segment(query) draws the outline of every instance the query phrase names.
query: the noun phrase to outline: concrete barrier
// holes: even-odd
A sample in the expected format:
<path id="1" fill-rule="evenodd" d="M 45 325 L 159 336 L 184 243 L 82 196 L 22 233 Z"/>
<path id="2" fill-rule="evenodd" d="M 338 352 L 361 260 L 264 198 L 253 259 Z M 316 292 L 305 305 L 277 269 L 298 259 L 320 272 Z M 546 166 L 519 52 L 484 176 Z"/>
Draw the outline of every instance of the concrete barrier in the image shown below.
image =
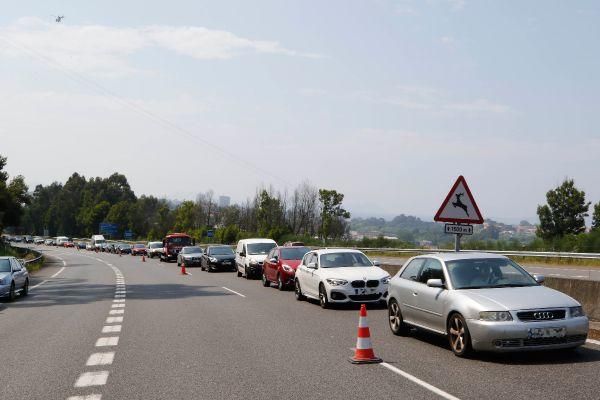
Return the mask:
<path id="1" fill-rule="evenodd" d="M 600 281 L 595 281 L 550 277 L 546 277 L 545 286 L 555 289 L 572 297 L 581 303 L 590 320 L 600 321 Z M 382 265 L 381 268 L 385 270 L 393 276 L 398 272 L 401 266 L 395 265 Z"/>

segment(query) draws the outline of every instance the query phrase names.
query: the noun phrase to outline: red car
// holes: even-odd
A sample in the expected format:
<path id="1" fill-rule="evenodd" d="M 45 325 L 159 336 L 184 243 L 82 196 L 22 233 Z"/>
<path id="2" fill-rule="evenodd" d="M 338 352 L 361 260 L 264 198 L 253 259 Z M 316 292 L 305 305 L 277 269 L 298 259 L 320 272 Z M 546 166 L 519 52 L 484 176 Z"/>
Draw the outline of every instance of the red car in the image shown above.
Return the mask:
<path id="1" fill-rule="evenodd" d="M 310 249 L 304 246 L 280 246 L 272 249 L 267 256 L 264 262 L 262 280 L 264 286 L 269 287 L 272 282 L 276 282 L 279 290 L 284 290 L 288 287 L 292 286 L 294 282 L 295 272 L 303 257 Z"/>
<path id="2" fill-rule="evenodd" d="M 141 255 L 147 255 L 147 250 L 145 245 L 143 244 L 134 244 L 131 250 L 131 254 L 132 256 Z"/>

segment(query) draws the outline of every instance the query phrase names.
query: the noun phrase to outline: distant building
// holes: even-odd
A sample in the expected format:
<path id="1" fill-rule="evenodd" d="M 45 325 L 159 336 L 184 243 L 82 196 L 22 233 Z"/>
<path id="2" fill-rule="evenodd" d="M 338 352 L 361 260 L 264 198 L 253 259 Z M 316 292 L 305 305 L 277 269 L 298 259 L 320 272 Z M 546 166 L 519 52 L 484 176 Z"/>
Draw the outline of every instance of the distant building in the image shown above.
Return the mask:
<path id="1" fill-rule="evenodd" d="M 231 199 L 229 196 L 219 196 L 218 203 L 219 207 L 227 207 L 230 205 Z"/>

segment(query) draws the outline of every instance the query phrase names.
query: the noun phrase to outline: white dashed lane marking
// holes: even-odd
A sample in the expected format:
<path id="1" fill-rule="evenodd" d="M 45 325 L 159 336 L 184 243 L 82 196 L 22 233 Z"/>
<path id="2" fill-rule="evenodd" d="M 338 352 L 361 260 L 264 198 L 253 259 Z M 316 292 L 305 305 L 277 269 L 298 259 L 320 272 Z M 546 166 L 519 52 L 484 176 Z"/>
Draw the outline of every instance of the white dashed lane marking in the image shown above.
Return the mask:
<path id="1" fill-rule="evenodd" d="M 237 295 L 245 298 L 246 296 L 240 293 L 226 287 L 221 287 L 224 289 Z"/>
<path id="2" fill-rule="evenodd" d="M 123 303 L 116 303 L 118 304 L 114 304 L 110 307 L 113 308 L 124 308 L 125 306 L 125 304 Z"/>
<path id="3" fill-rule="evenodd" d="M 119 337 L 117 336 L 115 337 L 102 337 L 98 339 L 95 346 L 98 347 L 117 346 L 119 341 Z"/>
<path id="4" fill-rule="evenodd" d="M 121 332 L 122 325 L 111 325 L 109 326 L 104 326 L 102 329 L 102 333 L 108 333 Z"/>
<path id="5" fill-rule="evenodd" d="M 124 310 L 120 309 L 109 310 L 109 315 L 111 315 L 124 314 Z"/>
<path id="6" fill-rule="evenodd" d="M 91 394 L 93 395 L 79 396 L 72 396 L 66 399 L 69 400 L 101 400 L 101 397 L 103 397 L 99 394 Z"/>
<path id="7" fill-rule="evenodd" d="M 96 371 L 94 372 L 87 372 L 80 375 L 75 384 L 75 387 L 81 387 L 96 386 L 105 385 L 107 381 L 109 375 L 109 371 Z"/>
<path id="8" fill-rule="evenodd" d="M 95 353 L 90 356 L 86 364 L 86 366 L 108 365 L 112 364 L 114 360 L 115 352 L 106 352 L 104 353 Z"/>
<path id="9" fill-rule="evenodd" d="M 122 323 L 123 321 L 123 317 L 121 316 L 119 317 L 109 317 L 107 318 L 105 323 L 109 324 L 112 323 Z"/>

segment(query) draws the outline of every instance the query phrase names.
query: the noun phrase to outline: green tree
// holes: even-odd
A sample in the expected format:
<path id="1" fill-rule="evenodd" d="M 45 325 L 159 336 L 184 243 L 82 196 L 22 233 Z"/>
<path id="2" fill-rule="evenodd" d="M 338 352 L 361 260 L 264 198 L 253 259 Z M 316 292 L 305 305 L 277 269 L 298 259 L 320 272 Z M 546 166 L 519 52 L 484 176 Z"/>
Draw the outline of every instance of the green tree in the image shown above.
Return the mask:
<path id="1" fill-rule="evenodd" d="M 6 157 L 0 156 L 0 231 L 6 226 L 19 226 L 24 210 L 24 206 L 30 202 L 30 198 L 28 194 L 28 188 L 22 176 L 16 176 L 7 184 L 9 178 L 8 173 L 4 171 L 7 161 Z"/>
<path id="2" fill-rule="evenodd" d="M 319 189 L 319 200 L 321 204 L 321 216 L 320 235 L 325 241 L 329 238 L 339 237 L 343 235 L 345 228 L 344 220 L 350 218 L 350 213 L 341 207 L 345 195 L 334 190 Z"/>
<path id="3" fill-rule="evenodd" d="M 574 184 L 574 180 L 568 178 L 558 187 L 546 193 L 547 204 L 538 206 L 537 212 L 540 222 L 537 235 L 545 239 L 551 239 L 563 236 L 569 234 L 578 234 L 585 231 L 585 222 L 584 218 L 588 215 L 589 206 L 591 203 L 585 201 L 585 192 L 577 189 Z"/>
<path id="4" fill-rule="evenodd" d="M 198 210 L 195 202 L 191 201 L 184 201 L 174 210 L 175 216 L 175 230 L 181 232 L 190 232 L 194 229 L 198 229 Z"/>
<path id="5" fill-rule="evenodd" d="M 121 201 L 111 206 L 105 218 L 104 222 L 108 222 L 113 223 L 118 225 L 119 234 L 122 235 L 124 231 L 131 227 L 131 203 L 127 201 Z"/>
<path id="6" fill-rule="evenodd" d="M 598 203 L 594 205 L 593 217 L 592 222 L 592 230 L 596 231 L 600 231 L 600 202 L 598 202 Z"/>

